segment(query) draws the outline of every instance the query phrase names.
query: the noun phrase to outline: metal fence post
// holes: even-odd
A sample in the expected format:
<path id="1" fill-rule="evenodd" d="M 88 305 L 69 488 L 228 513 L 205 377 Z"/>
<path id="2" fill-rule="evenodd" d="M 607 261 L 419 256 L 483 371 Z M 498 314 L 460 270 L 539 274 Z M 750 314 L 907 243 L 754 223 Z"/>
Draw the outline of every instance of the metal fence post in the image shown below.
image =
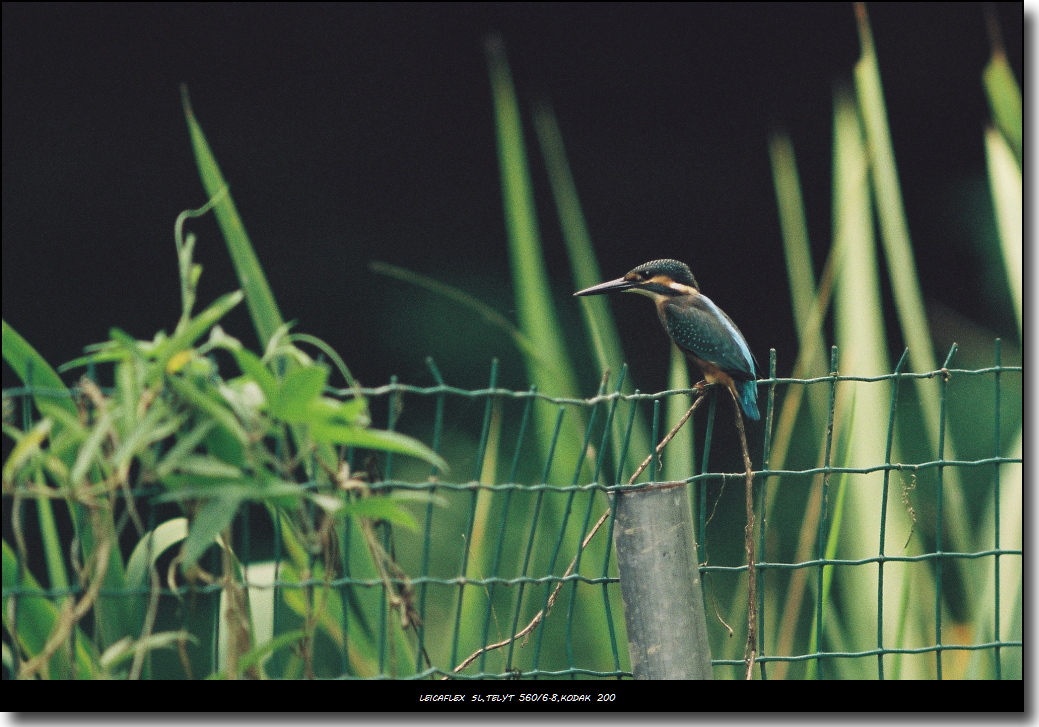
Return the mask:
<path id="1" fill-rule="evenodd" d="M 614 534 L 632 669 L 635 679 L 713 679 L 697 553 L 688 488 L 685 482 L 662 483 L 643 489 L 619 492 L 615 498 L 616 516 Z"/>

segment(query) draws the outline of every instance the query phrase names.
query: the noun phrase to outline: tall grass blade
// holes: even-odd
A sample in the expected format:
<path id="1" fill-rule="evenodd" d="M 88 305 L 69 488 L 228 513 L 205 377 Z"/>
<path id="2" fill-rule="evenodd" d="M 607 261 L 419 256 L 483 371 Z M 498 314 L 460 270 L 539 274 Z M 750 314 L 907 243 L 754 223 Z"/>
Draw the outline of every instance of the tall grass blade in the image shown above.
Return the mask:
<path id="1" fill-rule="evenodd" d="M 60 415 L 63 413 L 75 420 L 78 416 L 71 394 L 57 373 L 39 353 L 9 324 L 3 319 L 2 324 L 2 359 L 8 363 L 25 386 L 30 387 L 33 400 L 41 414 L 55 420 L 55 426 L 59 426 L 66 419 Z"/>
<path id="2" fill-rule="evenodd" d="M 206 193 L 212 198 L 223 195 L 213 209 L 224 237 L 241 285 L 253 323 L 262 347 L 265 348 L 278 329 L 284 322 L 265 275 L 251 243 L 230 193 L 226 191 L 228 187 L 204 134 L 193 113 L 186 86 L 182 86 L 182 102 L 200 176 Z"/>
<path id="3" fill-rule="evenodd" d="M 925 311 L 900 189 L 877 58 L 864 3 L 855 3 L 862 53 L 854 69 L 855 85 L 870 158 L 870 179 L 894 301 L 905 344 L 909 349 L 909 369 L 917 371 L 932 371 L 938 368 Z M 949 547 L 963 552 L 974 549 L 970 516 L 959 471 L 955 467 L 945 470 L 943 513 L 947 520 Z M 929 379 L 919 378 L 914 380 L 924 428 L 932 452 L 937 452 L 939 439 L 940 406 L 938 389 Z M 956 445 L 947 431 L 945 442 L 945 457 L 956 459 Z M 962 570 L 964 563 L 957 561 L 957 567 Z"/>
<path id="4" fill-rule="evenodd" d="M 787 135 L 775 135 L 770 142 L 770 153 L 792 298 L 799 348 L 791 376 L 801 378 L 824 375 L 829 367 L 824 345 L 824 323 L 831 303 L 838 248 L 832 245 L 817 290 L 812 265 L 803 200 L 793 147 Z M 798 443 L 820 442 L 824 440 L 828 417 L 828 386 L 789 386 L 783 396 L 770 449 L 770 468 L 783 469 L 788 460 L 796 456 L 814 458 L 817 465 L 825 464 L 822 452 L 792 451 Z M 772 653 L 791 653 L 810 572 L 799 568 L 789 575 L 782 609 L 777 609 L 775 626 L 766 631 L 776 639 L 769 649 Z M 819 501 L 822 480 L 816 476 L 803 513 L 795 558 L 797 562 L 811 559 L 820 516 Z M 782 487 L 775 487 L 776 477 L 767 480 L 762 519 L 769 523 L 780 502 Z M 777 662 L 770 678 L 784 678 L 790 666 L 790 662 Z M 810 420 L 799 416 L 802 400 L 808 396 Z"/>
<path id="5" fill-rule="evenodd" d="M 863 52 L 854 69 L 855 86 L 870 156 L 869 168 L 883 246 L 887 261 L 896 308 L 906 344 L 910 351 L 910 369 L 918 371 L 930 371 L 937 368 L 927 321 L 900 188 L 876 54 L 863 2 L 855 4 Z M 928 413 L 937 413 L 938 405 L 932 387 L 923 386 L 920 396 L 927 402 Z M 937 441 L 937 431 L 932 440 Z"/>
<path id="6" fill-rule="evenodd" d="M 836 344 L 841 353 L 841 370 L 855 376 L 879 376 L 890 372 L 882 305 L 876 244 L 873 233 L 867 151 L 854 101 L 841 92 L 836 101 L 834 153 L 834 203 L 833 214 L 836 272 L 834 305 Z M 836 405 L 837 450 L 834 464 L 847 467 L 863 467 L 886 460 L 886 430 L 876 424 L 887 420 L 891 383 L 886 382 L 844 382 L 838 386 Z M 883 551 L 879 542 L 883 472 L 838 478 L 830 512 L 823 515 L 831 520 L 826 555 L 853 558 L 871 557 Z M 838 591 L 844 628 L 838 629 L 850 649 L 865 650 L 875 646 L 876 620 L 877 566 L 841 569 Z M 885 571 L 884 593 L 895 594 L 902 592 L 905 569 L 889 567 Z M 904 543 L 909 535 L 904 519 L 892 518 L 886 529 L 892 542 Z M 904 615 L 893 613 L 898 604 L 889 597 L 884 601 L 885 625 L 897 624 Z M 836 665 L 848 677 L 857 676 L 844 660 Z M 828 589 L 821 596 L 824 604 L 834 596 Z M 891 502 L 887 511 L 898 512 L 898 502 Z"/>
<path id="7" fill-rule="evenodd" d="M 672 438 L 663 454 L 664 465 L 658 479 L 683 479 L 693 476 L 696 472 L 695 444 L 693 418 L 689 419 L 680 431 Z M 690 389 L 693 383 L 690 378 L 688 362 L 685 356 L 673 343 L 670 347 L 670 363 L 668 389 L 673 391 Z M 670 432 L 686 413 L 693 403 L 693 396 L 677 394 L 667 397 L 666 422 L 666 431 Z"/>
<path id="8" fill-rule="evenodd" d="M 816 292 L 816 285 L 802 193 L 793 145 L 787 134 L 776 134 L 770 139 L 769 150 L 778 209 L 795 324 L 800 335 L 804 333 Z M 821 362 L 825 362 L 825 351 L 821 343 L 818 347 Z"/>
<path id="9" fill-rule="evenodd" d="M 575 290 L 591 287 L 604 279 L 597 260 L 566 154 L 562 135 L 555 116 L 548 104 L 539 104 L 534 113 L 535 128 L 545 162 L 559 220 L 570 262 Z M 586 296 L 579 299 L 583 315 L 589 330 L 593 349 L 600 373 L 609 370 L 616 375 L 621 371 L 625 360 L 620 337 L 609 307 L 608 296 Z M 648 428 L 644 418 L 639 411 L 633 424 L 629 452 L 636 465 L 650 446 Z M 621 450 L 622 421 L 616 419 L 612 436 L 614 458 L 618 457 Z M 615 462 L 615 481 L 623 482 L 624 463 Z M 626 394 L 634 391 L 632 377 L 627 375 L 621 390 Z M 687 445 L 673 442 L 668 448 L 673 454 Z M 690 476 L 694 470 L 682 470 L 676 467 L 673 472 L 687 472 Z M 669 416 L 669 421 L 676 421 L 678 417 Z"/>
<path id="10" fill-rule="evenodd" d="M 817 290 L 807 229 L 807 222 L 793 145 L 786 134 L 777 134 L 771 138 L 769 148 L 795 322 L 799 341 L 799 351 L 792 375 L 796 379 L 826 374 L 827 360 L 823 336 L 823 325 L 830 300 L 833 265 L 828 261 L 821 287 Z M 805 389 L 791 386 L 784 397 L 772 450 L 773 466 L 783 467 L 793 437 L 798 411 Z M 827 394 L 824 387 L 816 386 L 807 388 L 813 427 L 821 428 L 826 419 Z"/>
<path id="11" fill-rule="evenodd" d="M 565 348 L 563 332 L 558 320 L 543 256 L 519 108 L 504 48 L 500 37 L 490 37 L 486 43 L 495 112 L 502 191 L 510 257 L 520 329 L 541 353 L 541 357 L 525 356 L 525 362 L 530 380 L 541 392 L 556 396 L 578 396 L 577 380 Z M 566 417 L 560 441 L 566 445 L 565 451 L 557 452 L 555 472 L 563 473 L 572 470 L 578 456 L 582 436 L 573 418 Z M 554 427 L 555 415 L 551 407 L 536 407 L 537 429 L 543 452 L 547 452 Z"/>
<path id="12" fill-rule="evenodd" d="M 1003 45 L 997 19 L 994 12 L 989 9 L 987 14 L 992 52 L 991 57 L 983 72 L 983 81 L 990 108 L 994 121 L 1012 148 L 1017 165 L 1021 169 L 1023 162 L 1023 108 L 1021 91 L 1008 62 Z"/>
<path id="13" fill-rule="evenodd" d="M 1022 341 L 1023 323 L 1023 197 L 1022 174 L 1003 135 L 993 128 L 988 128 L 985 133 L 985 147 L 990 187 L 1008 283 L 1017 323 L 1019 341 Z"/>

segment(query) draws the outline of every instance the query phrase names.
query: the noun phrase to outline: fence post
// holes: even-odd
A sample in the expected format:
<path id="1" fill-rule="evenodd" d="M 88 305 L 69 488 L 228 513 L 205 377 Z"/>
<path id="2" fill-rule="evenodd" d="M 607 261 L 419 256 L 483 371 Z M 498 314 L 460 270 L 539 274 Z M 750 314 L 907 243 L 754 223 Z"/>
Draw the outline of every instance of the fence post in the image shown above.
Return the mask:
<path id="1" fill-rule="evenodd" d="M 688 486 L 683 482 L 670 482 L 636 490 L 618 492 L 615 498 L 616 516 L 614 535 L 633 675 L 637 679 L 713 679 Z"/>

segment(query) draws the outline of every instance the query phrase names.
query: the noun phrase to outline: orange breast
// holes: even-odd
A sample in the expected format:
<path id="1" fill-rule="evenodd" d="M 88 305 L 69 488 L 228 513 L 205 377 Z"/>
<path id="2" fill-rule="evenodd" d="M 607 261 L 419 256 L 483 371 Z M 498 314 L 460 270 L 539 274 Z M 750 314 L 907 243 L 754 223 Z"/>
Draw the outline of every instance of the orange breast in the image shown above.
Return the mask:
<path id="1" fill-rule="evenodd" d="M 685 355 L 701 369 L 705 380 L 709 383 L 716 383 L 721 384 L 735 392 L 735 386 L 734 379 L 728 374 L 723 371 L 715 364 L 688 353 Z"/>

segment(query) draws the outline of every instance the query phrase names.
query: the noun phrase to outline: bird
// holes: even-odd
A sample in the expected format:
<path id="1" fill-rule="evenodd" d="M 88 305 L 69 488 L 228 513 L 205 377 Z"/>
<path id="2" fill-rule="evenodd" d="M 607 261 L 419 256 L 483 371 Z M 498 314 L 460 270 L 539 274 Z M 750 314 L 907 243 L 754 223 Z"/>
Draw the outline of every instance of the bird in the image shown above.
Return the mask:
<path id="1" fill-rule="evenodd" d="M 595 295 L 620 291 L 638 293 L 653 299 L 660 319 L 668 335 L 684 354 L 701 369 L 704 379 L 697 387 L 713 383 L 721 384 L 731 392 L 745 414 L 752 420 L 759 420 L 756 385 L 757 373 L 756 362 L 744 337 L 728 315 L 703 293 L 687 264 L 671 259 L 660 259 L 638 266 L 620 278 L 602 283 L 576 292 L 575 296 Z"/>

